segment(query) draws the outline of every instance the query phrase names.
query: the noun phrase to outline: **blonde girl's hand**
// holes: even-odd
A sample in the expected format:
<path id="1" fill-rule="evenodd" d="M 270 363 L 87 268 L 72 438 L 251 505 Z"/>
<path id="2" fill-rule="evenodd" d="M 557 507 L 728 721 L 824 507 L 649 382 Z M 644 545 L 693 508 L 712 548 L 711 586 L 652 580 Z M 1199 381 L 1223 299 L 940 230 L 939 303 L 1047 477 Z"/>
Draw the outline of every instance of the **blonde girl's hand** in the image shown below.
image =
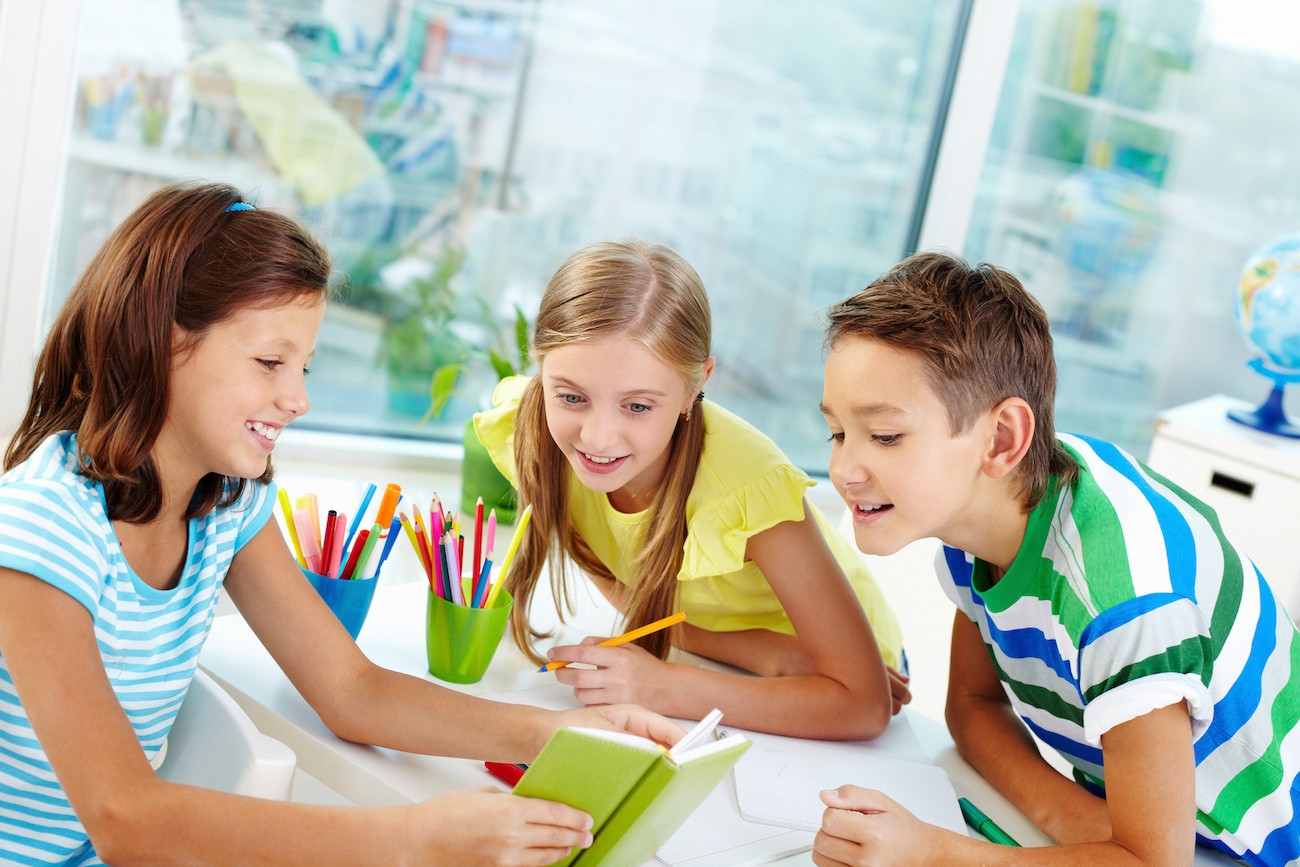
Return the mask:
<path id="1" fill-rule="evenodd" d="M 452 792 L 426 801 L 413 807 L 418 817 L 413 824 L 415 856 L 410 863 L 445 863 L 461 865 L 511 865 L 515 867 L 544 867 L 566 857 L 574 847 L 586 848 L 592 843 L 591 816 L 561 803 L 515 796 L 489 787 Z"/>
<path id="2" fill-rule="evenodd" d="M 580 668 L 572 665 L 555 670 L 557 680 L 574 688 L 576 698 L 585 705 L 632 703 L 655 708 L 660 692 L 659 680 L 666 674 L 667 664 L 636 645 L 628 644 L 612 647 L 597 646 L 605 638 L 588 637 L 579 645 L 557 646 L 548 651 L 548 658 L 584 664 L 595 668 Z"/>
<path id="3" fill-rule="evenodd" d="M 918 820 L 906 809 L 878 791 L 847 785 L 820 793 L 822 800 L 827 806 L 820 829 L 814 840 L 813 862 L 821 867 L 836 865 L 871 865 L 879 867 L 933 863 L 926 854 L 937 854 L 938 835 L 949 833 Z"/>
<path id="4" fill-rule="evenodd" d="M 909 685 L 911 678 L 886 665 L 886 670 L 889 681 L 891 696 L 891 712 L 894 716 L 901 712 L 903 705 L 909 704 L 912 698 Z"/>

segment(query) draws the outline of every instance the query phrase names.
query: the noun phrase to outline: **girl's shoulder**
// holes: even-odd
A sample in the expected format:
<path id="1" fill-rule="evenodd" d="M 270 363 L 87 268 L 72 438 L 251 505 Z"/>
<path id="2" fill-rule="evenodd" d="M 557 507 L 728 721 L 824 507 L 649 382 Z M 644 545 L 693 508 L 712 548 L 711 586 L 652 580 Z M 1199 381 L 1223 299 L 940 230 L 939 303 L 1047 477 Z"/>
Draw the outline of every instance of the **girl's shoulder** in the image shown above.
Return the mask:
<path id="1" fill-rule="evenodd" d="M 736 490 L 749 484 L 769 479 L 782 480 L 799 499 L 806 488 L 812 486 L 812 480 L 788 458 L 772 439 L 741 417 L 707 399 L 704 403 L 705 438 L 696 485 L 714 485 L 723 490 Z"/>
<path id="2" fill-rule="evenodd" d="M 39 504 L 71 511 L 92 510 L 103 503 L 99 483 L 80 472 L 81 460 L 76 444 L 75 434 L 66 431 L 52 435 L 40 444 L 30 456 L 0 477 L 0 502 L 17 503 Z"/>

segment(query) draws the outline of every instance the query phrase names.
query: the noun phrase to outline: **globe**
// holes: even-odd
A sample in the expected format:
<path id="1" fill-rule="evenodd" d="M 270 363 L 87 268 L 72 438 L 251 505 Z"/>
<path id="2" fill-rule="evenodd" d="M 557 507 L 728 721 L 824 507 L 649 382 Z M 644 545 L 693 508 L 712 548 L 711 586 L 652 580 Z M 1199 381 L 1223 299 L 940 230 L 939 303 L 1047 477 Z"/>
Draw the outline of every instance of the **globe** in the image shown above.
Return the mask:
<path id="1" fill-rule="evenodd" d="M 1053 250 L 1065 268 L 1066 286 L 1077 298 L 1066 318 L 1054 324 L 1056 330 L 1088 341 L 1109 342 L 1110 336 L 1093 321 L 1094 308 L 1102 296 L 1135 281 L 1148 265 L 1157 249 L 1162 227 L 1162 219 L 1156 191 L 1147 180 L 1121 170 L 1089 166 L 1066 178 L 1054 189 L 1050 203 L 1050 221 L 1053 232 Z"/>
<path id="2" fill-rule="evenodd" d="M 1264 246 L 1251 255 L 1242 271 L 1236 295 L 1236 318 L 1246 338 L 1260 354 L 1249 362 L 1249 367 L 1274 383 L 1269 398 L 1254 412 L 1229 411 L 1229 418 L 1271 433 L 1300 438 L 1300 428 L 1287 420 L 1282 408 L 1283 387 L 1287 384 L 1300 381 L 1300 232 L 1280 238 Z"/>

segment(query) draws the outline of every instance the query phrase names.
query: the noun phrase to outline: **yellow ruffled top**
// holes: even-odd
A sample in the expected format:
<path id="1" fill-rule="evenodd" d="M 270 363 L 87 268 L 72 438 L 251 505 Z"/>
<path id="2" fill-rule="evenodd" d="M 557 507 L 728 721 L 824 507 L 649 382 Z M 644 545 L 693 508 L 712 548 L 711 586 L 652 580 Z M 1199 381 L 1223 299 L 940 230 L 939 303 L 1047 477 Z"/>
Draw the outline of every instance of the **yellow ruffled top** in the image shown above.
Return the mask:
<path id="1" fill-rule="evenodd" d="M 780 523 L 804 518 L 804 492 L 815 483 L 790 462 L 773 441 L 741 418 L 707 400 L 702 405 L 706 434 L 699 468 L 686 508 L 687 536 L 679 581 L 679 607 L 697 627 L 721 632 L 760 628 L 793 635 L 794 629 L 768 581 L 755 563 L 744 561 L 748 538 Z M 645 513 L 624 514 L 613 508 L 605 494 L 589 490 L 570 474 L 570 511 L 574 528 L 619 581 L 630 584 L 644 529 Z M 887 664 L 898 668 L 903 640 L 898 622 L 857 549 L 810 503 L 815 520 L 861 602 L 870 621 Z M 492 409 L 474 415 L 475 431 L 499 469 L 513 482 L 516 477 L 513 452 L 515 420 L 527 377 L 510 377 L 498 384 Z"/>

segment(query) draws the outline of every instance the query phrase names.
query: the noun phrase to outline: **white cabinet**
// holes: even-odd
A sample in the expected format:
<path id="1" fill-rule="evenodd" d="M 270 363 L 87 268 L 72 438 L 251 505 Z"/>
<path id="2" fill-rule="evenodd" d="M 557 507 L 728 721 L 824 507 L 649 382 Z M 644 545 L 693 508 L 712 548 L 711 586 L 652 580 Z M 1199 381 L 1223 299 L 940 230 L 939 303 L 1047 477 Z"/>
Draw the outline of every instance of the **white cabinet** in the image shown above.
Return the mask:
<path id="1" fill-rule="evenodd" d="M 1253 405 L 1220 394 L 1159 413 L 1148 465 L 1215 509 L 1228 536 L 1251 556 L 1293 618 L 1300 617 L 1300 441 L 1264 433 L 1227 419 L 1228 409 L 1254 409 Z"/>

